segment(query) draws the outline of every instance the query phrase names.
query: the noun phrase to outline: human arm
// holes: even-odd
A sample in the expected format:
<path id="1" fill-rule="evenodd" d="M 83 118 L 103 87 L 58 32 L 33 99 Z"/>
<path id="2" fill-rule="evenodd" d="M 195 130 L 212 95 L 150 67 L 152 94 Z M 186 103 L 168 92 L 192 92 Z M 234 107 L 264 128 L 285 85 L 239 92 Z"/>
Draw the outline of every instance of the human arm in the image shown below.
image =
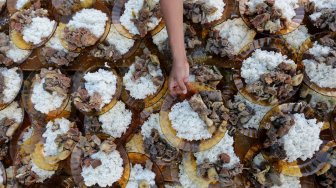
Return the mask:
<path id="1" fill-rule="evenodd" d="M 172 53 L 173 59 L 173 66 L 170 74 L 169 83 L 169 89 L 172 95 L 181 94 L 185 94 L 187 91 L 187 86 L 189 74 L 189 65 L 187 60 L 185 47 L 184 42 L 183 19 L 183 0 L 160 0 L 161 9 L 166 25 L 169 37 L 170 48 Z"/>

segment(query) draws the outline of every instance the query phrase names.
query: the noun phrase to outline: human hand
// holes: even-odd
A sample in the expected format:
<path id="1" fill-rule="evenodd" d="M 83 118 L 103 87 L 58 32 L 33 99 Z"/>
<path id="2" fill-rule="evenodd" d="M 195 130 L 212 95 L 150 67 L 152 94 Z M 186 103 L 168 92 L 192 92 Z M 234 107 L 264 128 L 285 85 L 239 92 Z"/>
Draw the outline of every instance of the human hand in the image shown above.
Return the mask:
<path id="1" fill-rule="evenodd" d="M 170 74 L 169 83 L 169 88 L 171 95 L 176 96 L 174 95 L 182 94 L 186 94 L 187 92 L 187 87 L 189 80 L 189 66 L 188 62 L 186 58 L 183 59 L 185 60 L 174 60 L 172 69 Z"/>

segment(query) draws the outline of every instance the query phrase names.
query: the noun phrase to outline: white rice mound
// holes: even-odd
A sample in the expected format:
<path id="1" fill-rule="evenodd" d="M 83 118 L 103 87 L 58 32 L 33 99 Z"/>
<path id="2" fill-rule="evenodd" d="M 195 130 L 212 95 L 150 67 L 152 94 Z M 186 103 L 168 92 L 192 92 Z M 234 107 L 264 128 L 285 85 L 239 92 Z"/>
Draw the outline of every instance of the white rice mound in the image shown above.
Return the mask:
<path id="1" fill-rule="evenodd" d="M 114 45 L 117 51 L 122 55 L 126 54 L 130 49 L 134 46 L 135 40 L 127 38 L 120 34 L 115 28 L 113 24 L 112 24 L 110 28 L 109 34 L 108 35 L 106 39 L 107 41 L 110 45 Z"/>
<path id="2" fill-rule="evenodd" d="M 112 99 L 116 92 L 117 86 L 117 76 L 112 73 L 114 72 L 101 69 L 97 70 L 99 71 L 93 72 L 94 73 L 89 72 L 84 75 L 85 84 L 85 88 L 88 92 L 91 97 L 96 93 L 96 92 L 100 94 L 102 98 L 102 103 L 100 107 L 101 110 L 106 104 L 110 103 Z"/>
<path id="3" fill-rule="evenodd" d="M 46 129 L 42 136 L 45 140 L 44 147 L 43 151 L 45 156 L 54 156 L 58 155 L 58 146 L 55 141 L 58 135 L 63 135 L 67 133 L 69 131 L 71 122 L 68 120 L 64 118 L 59 118 L 52 121 L 49 121 L 46 126 Z M 59 129 L 54 131 L 53 132 L 52 127 L 54 124 L 58 124 L 59 125 Z"/>
<path id="4" fill-rule="evenodd" d="M 234 97 L 234 101 L 237 102 L 241 102 L 245 103 L 245 104 L 253 109 L 255 113 L 252 117 L 247 123 L 243 124 L 243 127 L 248 129 L 250 128 L 254 129 L 258 129 L 259 127 L 259 125 L 264 116 L 272 107 L 258 105 L 247 100 L 239 93 Z"/>
<path id="5" fill-rule="evenodd" d="M 119 151 L 115 150 L 110 153 L 110 154 L 100 151 L 92 155 L 91 156 L 92 159 L 96 159 L 101 160 L 102 164 L 96 168 L 94 170 L 92 166 L 87 167 L 83 167 L 82 170 L 81 174 L 84 179 L 84 182 L 86 186 L 92 186 L 96 184 L 97 184 L 101 187 L 112 186 L 113 183 L 118 181 L 122 176 L 124 168 L 123 167 L 123 161 L 121 157 Z"/>
<path id="6" fill-rule="evenodd" d="M 313 60 L 303 60 L 304 65 L 305 67 L 305 71 L 308 76 L 312 82 L 323 88 L 336 88 L 336 81 L 335 83 L 336 77 L 336 69 L 329 65 L 323 64 L 316 62 Z"/>
<path id="7" fill-rule="evenodd" d="M 223 15 L 224 10 L 225 6 L 225 4 L 223 0 L 203 0 L 207 5 L 216 7 L 217 9 L 218 10 L 214 13 L 209 15 L 206 15 L 207 21 L 208 23 L 214 21 L 219 20 Z"/>
<path id="8" fill-rule="evenodd" d="M 150 187 L 155 186 L 155 178 L 156 174 L 150 170 L 146 168 L 144 168 L 139 164 L 134 164 L 136 165 L 132 166 L 129 180 L 127 186 L 126 184 L 126 188 L 137 188 L 139 187 L 139 183 L 143 180 L 146 180 L 149 184 Z"/>
<path id="9" fill-rule="evenodd" d="M 61 107 L 62 104 L 66 98 L 65 96 L 60 95 L 56 92 L 51 93 L 51 94 L 44 89 L 43 86 L 45 80 L 44 78 L 39 82 L 35 82 L 35 83 L 33 86 L 33 90 L 31 96 L 31 102 L 33 103 L 35 110 L 36 110 L 42 113 L 47 114 L 52 111 L 57 109 Z"/>
<path id="10" fill-rule="evenodd" d="M 49 18 L 45 17 L 34 17 L 36 18 L 32 18 L 32 23 L 28 25 L 25 26 L 22 33 L 23 37 L 23 40 L 27 42 L 28 43 L 32 43 L 35 45 L 37 45 L 41 43 L 43 39 L 48 38 L 53 33 L 54 27 L 56 23 L 53 19 L 52 22 Z"/>
<path id="11" fill-rule="evenodd" d="M 132 64 L 129 69 L 129 70 L 125 75 L 123 78 L 123 82 L 126 90 L 130 92 L 130 96 L 134 98 L 135 99 L 144 99 L 149 96 L 154 94 L 158 91 L 159 87 L 154 84 L 152 80 L 152 77 L 159 76 L 163 76 L 162 70 L 160 68 L 156 71 L 151 72 L 145 76 L 140 77 L 140 78 L 135 81 L 132 80 L 132 76 L 135 71 L 135 66 L 136 65 Z"/>
<path id="12" fill-rule="evenodd" d="M 17 0 L 16 5 L 15 6 L 17 10 L 19 10 L 23 8 L 29 1 L 30 3 L 30 0 Z"/>
<path id="13" fill-rule="evenodd" d="M 9 69 L 5 68 L 0 68 L 0 72 L 4 77 L 4 84 L 5 88 L 3 92 L 3 101 L 4 103 L 8 103 L 15 99 L 21 88 L 22 79 L 17 71 L 18 71 L 18 68 L 16 67 L 14 68 Z"/>
<path id="14" fill-rule="evenodd" d="M 11 40 L 10 43 L 9 49 L 6 53 L 6 57 L 11 59 L 16 63 L 22 62 L 23 61 L 31 54 L 31 50 L 23 50 L 15 46 L 13 42 Z"/>
<path id="15" fill-rule="evenodd" d="M 219 31 L 220 31 L 220 36 L 223 38 L 228 40 L 234 47 L 234 54 L 232 55 L 237 55 L 243 47 L 244 47 L 250 43 L 253 42 L 254 36 L 255 38 L 256 33 L 254 30 L 249 28 L 245 23 L 242 18 L 235 18 L 237 19 L 228 20 L 219 25 L 214 28 Z"/>
<path id="16" fill-rule="evenodd" d="M 336 88 L 336 81 L 335 83 L 336 75 L 336 69 L 331 66 L 332 65 L 327 65 L 323 63 L 319 63 L 313 60 L 308 59 L 303 61 L 305 67 L 305 71 L 308 76 L 312 82 L 323 88 Z M 330 47 L 321 45 L 317 42 L 315 42 L 312 48 L 309 49 L 309 53 L 315 56 L 316 57 L 324 57 L 328 55 L 331 49 Z"/>
<path id="17" fill-rule="evenodd" d="M 120 101 L 118 101 L 116 105 L 111 109 L 103 115 L 99 116 L 99 120 L 102 124 L 102 128 L 103 132 L 110 135 L 115 138 L 119 138 L 122 134 L 126 132 L 132 121 L 132 113 L 130 110 L 126 109 L 126 107 L 124 103 Z"/>
<path id="18" fill-rule="evenodd" d="M 280 186 L 274 185 L 270 188 L 301 188 L 300 178 L 298 177 L 284 176 L 286 175 L 280 174 L 280 181 L 282 184 Z"/>
<path id="19" fill-rule="evenodd" d="M 106 23 L 108 20 L 106 13 L 96 9 L 91 8 L 89 9 L 83 9 L 76 13 L 66 26 L 68 27 L 78 29 L 83 28 L 87 29 L 94 35 L 98 38 L 99 38 L 104 34 L 105 30 Z"/>
<path id="20" fill-rule="evenodd" d="M 55 171 L 49 171 L 39 168 L 31 159 L 31 167 L 32 165 L 31 171 L 33 171 L 36 175 L 37 173 L 38 177 L 36 181 L 38 183 L 42 183 L 46 180 L 53 176 L 55 173 Z"/>
<path id="21" fill-rule="evenodd" d="M 158 130 L 158 131 L 162 138 L 163 137 L 163 133 L 160 126 L 160 118 L 158 113 L 154 114 L 151 114 L 147 121 L 145 121 L 143 125 L 141 127 L 141 134 L 143 135 L 143 139 L 149 138 L 151 135 L 152 128 L 153 129 Z"/>
<path id="22" fill-rule="evenodd" d="M 299 7 L 299 0 L 275 0 L 275 2 L 274 6 L 278 8 L 282 11 L 282 17 L 288 19 L 286 20 L 291 20 L 296 14 L 295 9 Z M 265 0 L 249 0 L 246 4 L 248 7 L 249 11 L 254 12 L 256 12 L 256 8 L 258 4 L 265 2 Z"/>
<path id="23" fill-rule="evenodd" d="M 223 167 L 227 169 L 233 169 L 236 165 L 240 163 L 240 160 L 235 153 L 233 145 L 235 140 L 227 132 L 220 142 L 210 149 L 208 150 L 194 153 L 195 158 L 196 156 L 196 161 L 198 165 L 203 164 L 205 160 L 205 159 L 209 159 L 210 163 L 214 163 L 219 160 L 219 155 L 223 153 L 228 154 L 230 157 L 230 162 L 226 164 L 223 164 Z"/>
<path id="24" fill-rule="evenodd" d="M 185 101 L 178 103 L 175 104 L 172 108 L 170 113 L 169 114 L 169 119 L 172 123 L 172 127 L 176 130 L 177 134 L 177 136 L 183 139 L 185 139 L 189 141 L 198 140 L 208 139 L 212 136 L 207 129 L 207 125 L 205 123 L 195 111 L 193 111 L 188 101 L 186 99 Z"/>
<path id="25" fill-rule="evenodd" d="M 165 26 L 162 30 L 152 37 L 153 43 L 157 46 L 160 51 L 162 51 L 163 50 L 164 44 L 168 39 L 168 34 L 167 29 Z"/>
<path id="26" fill-rule="evenodd" d="M 288 133 L 279 140 L 284 144 L 284 149 L 286 152 L 287 157 L 287 161 L 291 162 L 295 161 L 299 158 L 304 161 L 313 157 L 314 153 L 319 150 L 322 141 L 319 137 L 321 127 L 324 126 L 322 122 L 317 123 L 317 119 L 306 119 L 304 114 L 294 114 L 294 118 L 295 124 L 291 128 Z"/>
<path id="27" fill-rule="evenodd" d="M 123 14 L 121 15 L 120 20 L 121 24 L 131 33 L 135 35 L 136 35 L 140 34 L 132 19 L 137 18 L 138 18 L 139 15 L 138 15 L 144 4 L 144 0 L 128 0 L 125 4 L 125 9 Z M 152 17 L 150 22 L 147 26 L 149 30 L 153 30 L 160 22 L 161 19 L 157 19 L 156 17 Z M 154 1 L 155 3 L 159 3 L 159 0 L 151 0 Z"/>
<path id="28" fill-rule="evenodd" d="M 15 120 L 16 123 L 21 123 L 23 120 L 24 116 L 22 108 L 19 106 L 18 102 L 14 101 L 9 106 L 4 109 L 0 111 L 0 120 L 4 119 L 5 118 L 11 119 Z"/>
<path id="29" fill-rule="evenodd" d="M 244 78 L 246 83 L 248 84 L 252 84 L 260 79 L 260 76 L 264 74 L 269 73 L 275 69 L 280 63 L 284 62 L 290 64 L 294 64 L 296 63 L 292 60 L 287 58 L 287 56 L 277 52 L 269 51 L 259 49 L 255 50 L 250 57 L 243 61 L 241 70 L 241 74 L 242 78 Z"/>
<path id="30" fill-rule="evenodd" d="M 308 1 L 313 2 L 315 3 L 315 7 L 319 9 L 328 8 L 332 9 L 336 8 L 336 0 L 310 0 Z"/>
<path id="31" fill-rule="evenodd" d="M 309 32 L 308 34 L 308 30 L 305 25 L 300 25 L 297 29 L 292 32 L 289 33 L 285 35 L 283 35 L 283 37 L 289 45 L 290 44 L 294 49 L 298 50 L 301 46 L 310 36 Z"/>

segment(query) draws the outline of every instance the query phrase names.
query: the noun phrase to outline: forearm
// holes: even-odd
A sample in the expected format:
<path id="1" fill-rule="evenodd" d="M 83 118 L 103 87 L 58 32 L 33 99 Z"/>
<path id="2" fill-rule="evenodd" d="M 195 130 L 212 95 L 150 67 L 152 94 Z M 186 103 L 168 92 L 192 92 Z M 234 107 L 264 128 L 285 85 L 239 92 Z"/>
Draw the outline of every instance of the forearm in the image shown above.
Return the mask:
<path id="1" fill-rule="evenodd" d="M 161 10 L 165 21 L 169 37 L 169 41 L 171 50 L 173 57 L 175 63 L 179 63 L 186 60 L 186 53 L 184 44 L 183 13 L 183 0 L 161 0 L 160 2 L 161 6 Z"/>

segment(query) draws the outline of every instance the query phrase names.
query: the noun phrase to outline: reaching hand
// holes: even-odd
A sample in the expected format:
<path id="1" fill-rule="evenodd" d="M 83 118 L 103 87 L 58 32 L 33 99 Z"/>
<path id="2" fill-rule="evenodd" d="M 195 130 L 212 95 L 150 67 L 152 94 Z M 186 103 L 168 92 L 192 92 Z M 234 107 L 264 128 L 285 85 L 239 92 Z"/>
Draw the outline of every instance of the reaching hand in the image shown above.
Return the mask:
<path id="1" fill-rule="evenodd" d="M 169 83 L 169 88 L 171 95 L 176 96 L 174 95 L 181 94 L 186 94 L 187 92 L 187 87 L 189 80 L 189 65 L 186 59 L 182 61 L 175 61 L 173 62 L 173 66 L 170 74 Z"/>

